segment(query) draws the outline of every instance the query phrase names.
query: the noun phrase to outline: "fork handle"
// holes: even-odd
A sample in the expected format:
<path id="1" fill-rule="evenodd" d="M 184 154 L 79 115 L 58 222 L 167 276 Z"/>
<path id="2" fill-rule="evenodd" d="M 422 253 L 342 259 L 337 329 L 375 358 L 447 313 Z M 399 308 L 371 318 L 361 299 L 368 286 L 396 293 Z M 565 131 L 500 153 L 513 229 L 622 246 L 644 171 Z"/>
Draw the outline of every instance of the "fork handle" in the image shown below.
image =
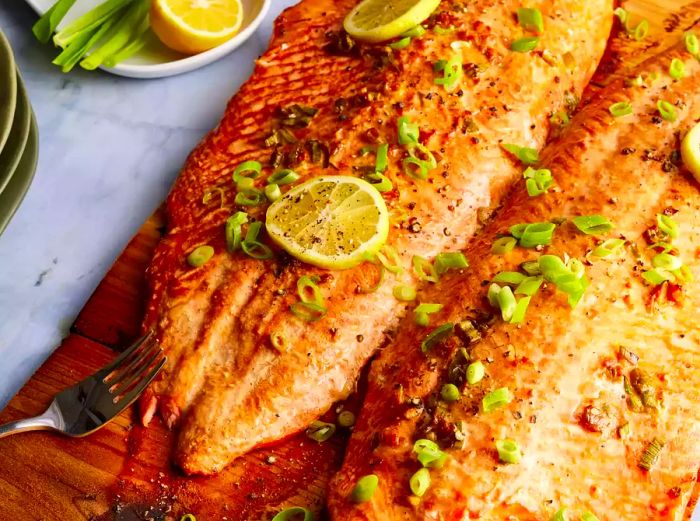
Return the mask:
<path id="1" fill-rule="evenodd" d="M 60 414 L 57 414 L 57 406 L 55 402 L 42 414 L 32 418 L 24 419 L 0 425 L 0 438 L 22 432 L 37 430 L 61 430 Z"/>

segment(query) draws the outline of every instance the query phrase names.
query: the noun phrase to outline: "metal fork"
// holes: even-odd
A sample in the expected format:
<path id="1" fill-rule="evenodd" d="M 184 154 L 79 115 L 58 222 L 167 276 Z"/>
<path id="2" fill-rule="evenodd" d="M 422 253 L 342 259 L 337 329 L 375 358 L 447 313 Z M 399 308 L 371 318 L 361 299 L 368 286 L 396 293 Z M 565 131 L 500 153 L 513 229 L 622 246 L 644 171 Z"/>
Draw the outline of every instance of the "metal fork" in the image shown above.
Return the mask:
<path id="1" fill-rule="evenodd" d="M 36 417 L 0 425 L 0 438 L 20 432 L 35 430 L 54 430 L 72 437 L 82 437 L 96 431 L 114 418 L 136 400 L 162 368 L 166 360 L 152 333 L 151 331 L 133 344 L 108 365 L 89 377 L 57 394 L 48 409 L 42 414 Z"/>

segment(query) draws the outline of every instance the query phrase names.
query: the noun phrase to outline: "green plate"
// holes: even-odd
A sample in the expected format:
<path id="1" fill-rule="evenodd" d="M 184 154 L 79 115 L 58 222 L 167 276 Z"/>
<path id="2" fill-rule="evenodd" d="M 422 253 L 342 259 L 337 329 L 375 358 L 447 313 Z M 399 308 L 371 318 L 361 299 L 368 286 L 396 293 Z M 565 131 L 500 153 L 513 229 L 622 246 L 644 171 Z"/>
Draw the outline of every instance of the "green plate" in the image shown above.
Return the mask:
<path id="1" fill-rule="evenodd" d="M 38 157 L 38 130 L 35 118 L 32 112 L 30 130 L 25 149 L 15 172 L 4 191 L 0 195 L 0 235 L 2 233 L 19 206 L 28 190 L 35 173 Z"/>
<path id="2" fill-rule="evenodd" d="M 31 118 L 31 107 L 29 103 L 27 94 L 21 79 L 17 74 L 17 81 L 18 93 L 15 114 L 10 133 L 4 147 L 0 152 L 0 195 L 9 182 L 21 158 L 29 135 Z"/>
<path id="3" fill-rule="evenodd" d="M 17 91 L 15 62 L 14 61 L 12 50 L 5 36 L 0 31 L 0 151 L 2 151 L 11 129 L 14 117 Z"/>

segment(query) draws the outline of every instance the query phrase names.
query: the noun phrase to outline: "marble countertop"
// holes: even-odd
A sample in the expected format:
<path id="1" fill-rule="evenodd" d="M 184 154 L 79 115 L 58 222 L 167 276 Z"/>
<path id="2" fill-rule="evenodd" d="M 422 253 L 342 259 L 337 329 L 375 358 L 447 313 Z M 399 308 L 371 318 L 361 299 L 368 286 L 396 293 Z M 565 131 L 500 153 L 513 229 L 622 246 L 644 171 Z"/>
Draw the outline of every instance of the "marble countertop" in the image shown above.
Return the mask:
<path id="1" fill-rule="evenodd" d="M 0 2 L 0 26 L 11 42 L 37 117 L 40 131 L 40 156 L 36 177 L 20 209 L 0 239 L 0 410 L 67 334 L 76 315 L 122 249 L 166 195 L 188 153 L 206 133 L 218 123 L 228 100 L 252 71 L 254 60 L 267 46 L 274 18 L 296 0 L 273 0 L 271 11 L 255 35 L 236 51 L 210 66 L 181 76 L 157 80 L 134 80 L 97 72 L 90 73 L 77 69 L 66 76 L 50 63 L 56 52 L 34 40 L 30 29 L 37 17 L 22 0 Z"/>

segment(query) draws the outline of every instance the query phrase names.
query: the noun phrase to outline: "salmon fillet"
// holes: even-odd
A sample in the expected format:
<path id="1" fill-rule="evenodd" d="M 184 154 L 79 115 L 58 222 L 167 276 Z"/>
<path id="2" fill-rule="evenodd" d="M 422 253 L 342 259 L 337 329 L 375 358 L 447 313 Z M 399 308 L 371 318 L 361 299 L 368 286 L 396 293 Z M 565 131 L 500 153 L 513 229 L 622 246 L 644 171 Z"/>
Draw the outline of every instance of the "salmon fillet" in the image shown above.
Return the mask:
<path id="1" fill-rule="evenodd" d="M 181 426 L 175 460 L 187 473 L 213 473 L 252 448 L 276 441 L 300 430 L 353 390 L 359 371 L 406 309 L 391 294 L 395 284 L 415 284 L 410 268 L 398 277 L 389 276 L 374 294 L 360 291 L 375 284 L 377 270 L 370 262 L 349 270 L 331 272 L 300 263 L 278 252 L 274 260 L 264 262 L 226 251 L 222 226 L 235 209 L 231 172 L 241 162 L 254 159 L 265 165 L 261 181 L 279 165 L 291 166 L 305 179 L 320 175 L 359 174 L 370 164 L 359 154 L 363 145 L 390 143 L 388 176 L 395 189 L 385 194 L 391 217 L 390 243 L 398 252 L 401 264 L 409 268 L 413 254 L 432 259 L 437 253 L 464 247 L 485 216 L 495 209 L 521 168 L 499 145 L 504 142 L 540 149 L 548 134 L 551 114 L 572 109 L 602 54 L 611 24 L 612 0 L 553 0 L 532 2 L 543 14 L 546 27 L 537 50 L 530 53 L 511 52 L 510 42 L 524 34 L 514 15 L 521 3 L 510 0 L 443 1 L 430 21 L 427 33 L 402 50 L 352 44 L 338 30 L 355 1 L 305 0 L 278 18 L 270 48 L 259 60 L 252 77 L 231 101 L 222 122 L 192 154 L 166 202 L 168 228 L 148 272 L 152 292 L 144 327 L 155 327 L 169 363 L 141 403 L 144 424 L 158 411 L 170 426 Z M 415 181 L 401 171 L 402 149 L 397 146 L 397 119 L 404 115 L 421 126 L 421 142 L 437 156 L 438 164 L 426 181 Z M 289 312 L 296 299 L 296 283 L 302 275 L 319 277 L 328 315 L 310 324 Z M 454 53 L 461 52 L 465 66 L 461 85 L 451 93 L 435 83 L 433 63 Z M 193 270 L 185 261 L 187 254 L 200 244 L 211 244 L 217 253 L 203 266 Z M 287 115 L 300 107 L 312 107 L 316 113 L 297 126 L 285 127 Z M 244 208 L 253 218 L 264 219 L 263 209 Z M 280 125 L 294 137 L 280 134 Z"/>
<path id="2" fill-rule="evenodd" d="M 573 120 L 561 137 L 543 150 L 542 165 L 551 170 L 557 188 L 530 198 L 522 181 L 507 198 L 502 209 L 464 252 L 473 263 L 468 272 L 450 274 L 438 285 L 419 293 L 419 301 L 445 304 L 431 324 L 459 323 L 452 334 L 422 353 L 426 331 L 408 317 L 402 321 L 396 338 L 371 365 L 367 395 L 341 470 L 331 483 L 329 507 L 333 520 L 547 520 L 566 505 L 571 520 L 591 511 L 601 520 L 682 520 L 687 513 L 700 467 L 700 331 L 700 187 L 679 161 L 680 138 L 700 120 L 700 64 L 680 44 L 600 92 Z M 569 307 L 566 294 L 547 281 L 534 296 L 521 324 L 506 323 L 486 298 L 489 284 L 500 271 L 519 271 L 521 264 L 546 254 L 582 260 L 589 284 L 576 308 Z M 665 238 L 657 222 L 657 214 L 669 216 L 678 224 L 678 237 L 672 240 L 672 251 L 692 273 L 693 280 L 651 286 L 642 277 L 661 248 L 648 248 Z M 519 247 L 504 255 L 492 254 L 492 243 L 517 223 L 558 222 L 551 245 L 530 249 Z M 408 483 L 421 466 L 412 447 L 417 439 L 435 440 L 448 455 L 444 467 L 429 469 L 431 484 L 423 497 L 414 496 Z M 613 230 L 598 236 L 581 233 L 570 219 L 599 214 L 614 223 Z M 357 504 L 349 496 L 360 476 L 376 474 L 380 483 L 370 501 Z M 506 438 L 516 441 L 523 459 L 513 465 L 501 462 L 495 443 Z M 483 399 L 498 388 L 507 388 L 513 401 L 486 413 Z M 621 238 L 627 242 L 618 252 L 604 258 L 591 254 L 603 239 Z M 465 381 L 465 367 L 476 360 L 485 365 L 485 377 L 472 385 Z M 443 384 L 453 381 L 461 391 L 457 401 L 449 403 L 440 397 Z M 668 74 L 673 58 L 685 64 L 685 77 L 675 82 Z M 673 122 L 660 117 L 657 102 L 670 102 L 677 117 Z M 609 107 L 618 102 L 629 102 L 633 113 L 614 118 Z M 634 80 L 640 73 L 647 81 L 640 87 Z"/>

